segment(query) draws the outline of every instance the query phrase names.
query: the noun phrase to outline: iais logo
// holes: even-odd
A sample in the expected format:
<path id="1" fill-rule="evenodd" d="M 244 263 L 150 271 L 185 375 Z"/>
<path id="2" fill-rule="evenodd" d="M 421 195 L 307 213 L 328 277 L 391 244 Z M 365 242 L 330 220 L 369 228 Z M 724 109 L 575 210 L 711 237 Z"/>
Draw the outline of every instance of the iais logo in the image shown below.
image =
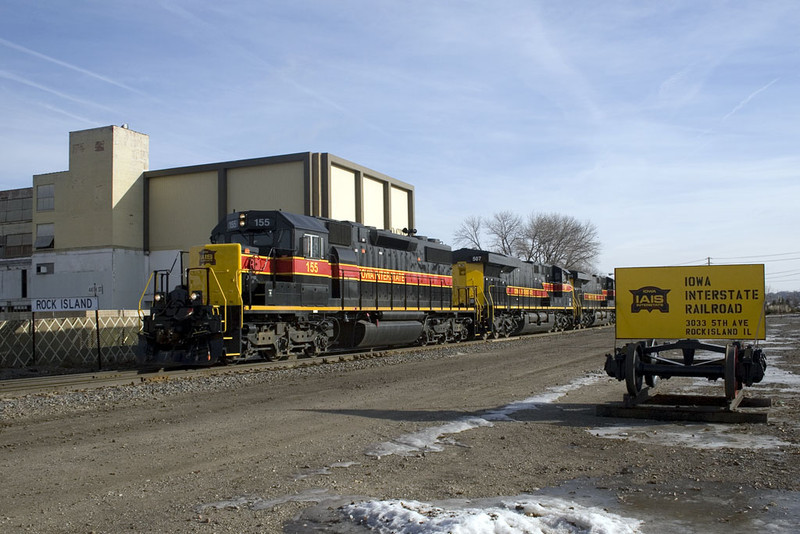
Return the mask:
<path id="1" fill-rule="evenodd" d="M 654 309 L 664 313 L 669 313 L 669 305 L 667 301 L 667 294 L 672 290 L 668 289 L 663 289 L 653 286 L 646 286 L 636 290 L 630 290 L 633 296 L 633 301 L 631 307 L 631 312 L 636 313 L 643 311 L 652 312 Z"/>
<path id="2" fill-rule="evenodd" d="M 199 266 L 208 265 L 216 265 L 216 261 L 215 256 L 217 251 L 212 250 L 203 248 L 205 249 L 200 250 L 199 255 L 200 256 L 199 261 Z"/>

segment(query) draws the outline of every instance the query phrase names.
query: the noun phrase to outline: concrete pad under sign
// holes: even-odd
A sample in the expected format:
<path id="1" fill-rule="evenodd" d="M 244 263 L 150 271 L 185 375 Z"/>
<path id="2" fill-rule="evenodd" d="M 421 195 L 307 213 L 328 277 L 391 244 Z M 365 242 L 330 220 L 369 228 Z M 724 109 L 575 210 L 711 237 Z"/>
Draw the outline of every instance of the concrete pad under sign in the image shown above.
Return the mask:
<path id="1" fill-rule="evenodd" d="M 771 407 L 771 399 L 758 397 L 742 397 L 738 399 L 738 405 L 733 409 L 725 398 L 713 396 L 697 395 L 658 394 L 651 397 L 647 397 L 631 402 L 627 399 L 619 403 L 614 402 L 596 406 L 596 415 L 603 417 L 611 417 L 673 421 L 729 423 L 768 423 L 768 412 L 762 410 L 754 411 L 749 409 L 766 408 Z"/>

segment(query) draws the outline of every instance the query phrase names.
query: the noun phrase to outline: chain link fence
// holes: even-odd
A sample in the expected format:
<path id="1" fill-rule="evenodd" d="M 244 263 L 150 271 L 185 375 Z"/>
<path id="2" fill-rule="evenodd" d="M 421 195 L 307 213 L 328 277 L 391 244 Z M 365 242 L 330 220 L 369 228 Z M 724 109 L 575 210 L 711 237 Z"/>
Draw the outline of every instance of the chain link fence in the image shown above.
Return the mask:
<path id="1" fill-rule="evenodd" d="M 21 368 L 33 366 L 71 368 L 107 368 L 130 367 L 135 361 L 135 351 L 138 341 L 137 334 L 140 328 L 140 320 L 137 310 L 105 311 L 96 312 L 75 312 L 34 313 L 26 312 L 0 314 L 0 368 Z"/>

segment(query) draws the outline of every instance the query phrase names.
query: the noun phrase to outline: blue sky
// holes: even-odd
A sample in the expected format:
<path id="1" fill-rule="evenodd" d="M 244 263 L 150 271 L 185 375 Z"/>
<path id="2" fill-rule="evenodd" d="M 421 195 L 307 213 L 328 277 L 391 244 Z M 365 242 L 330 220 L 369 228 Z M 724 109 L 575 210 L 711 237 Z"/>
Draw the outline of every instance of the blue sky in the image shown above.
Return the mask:
<path id="1" fill-rule="evenodd" d="M 464 217 L 510 210 L 524 216 L 534 212 L 557 212 L 595 223 L 603 246 L 597 267 L 605 273 L 619 267 L 714 263 L 766 263 L 768 290 L 800 289 L 800 13 L 800 1 L 418 1 L 172 1 L 166 2 L 2 0 L 0 12 L 0 189 L 28 187 L 34 174 L 68 169 L 68 132 L 123 122 L 150 136 L 150 169 L 307 151 L 330 152 L 415 185 L 418 231 L 452 244 L 454 231 Z"/>

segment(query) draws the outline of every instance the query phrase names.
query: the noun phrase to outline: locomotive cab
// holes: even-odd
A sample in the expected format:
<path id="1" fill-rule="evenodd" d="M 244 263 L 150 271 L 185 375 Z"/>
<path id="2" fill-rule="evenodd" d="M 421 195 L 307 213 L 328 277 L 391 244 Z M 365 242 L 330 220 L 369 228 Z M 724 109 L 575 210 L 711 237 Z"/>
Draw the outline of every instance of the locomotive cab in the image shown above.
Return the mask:
<path id="1" fill-rule="evenodd" d="M 249 309 L 260 306 L 327 306 L 330 296 L 329 283 L 323 278 L 330 273 L 330 265 L 325 256 L 328 244 L 328 230 L 317 218 L 278 211 L 248 211 L 230 214 L 214 228 L 211 238 L 211 243 L 238 244 L 241 250 L 240 269 L 241 280 L 236 292 L 241 294 L 242 305 Z"/>

